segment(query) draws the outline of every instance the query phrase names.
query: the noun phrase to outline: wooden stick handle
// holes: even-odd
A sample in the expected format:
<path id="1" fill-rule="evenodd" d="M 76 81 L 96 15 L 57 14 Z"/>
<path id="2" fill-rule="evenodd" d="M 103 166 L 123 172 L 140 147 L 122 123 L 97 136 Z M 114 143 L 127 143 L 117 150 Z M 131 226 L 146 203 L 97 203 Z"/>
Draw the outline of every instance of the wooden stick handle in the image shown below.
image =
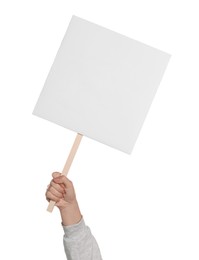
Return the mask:
<path id="1" fill-rule="evenodd" d="M 72 147 L 66 162 L 62 171 L 62 175 L 68 176 L 67 175 L 68 173 L 74 158 L 80 143 L 83 136 L 84 135 L 82 135 L 78 133 Z M 51 200 L 49 203 L 47 210 L 47 211 L 52 212 L 56 202 L 55 202 Z"/>

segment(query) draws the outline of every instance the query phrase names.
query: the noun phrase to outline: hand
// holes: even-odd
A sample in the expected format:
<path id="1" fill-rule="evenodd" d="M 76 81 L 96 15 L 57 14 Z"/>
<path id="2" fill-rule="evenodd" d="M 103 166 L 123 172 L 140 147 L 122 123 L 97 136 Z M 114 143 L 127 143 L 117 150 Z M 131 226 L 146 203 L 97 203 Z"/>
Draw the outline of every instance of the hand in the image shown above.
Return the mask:
<path id="1" fill-rule="evenodd" d="M 48 186 L 48 188 L 46 192 L 46 198 L 48 201 L 52 200 L 56 202 L 56 204 L 55 204 L 58 208 L 63 209 L 67 207 L 70 204 L 74 203 L 76 200 L 76 196 L 73 184 L 68 178 L 60 173 L 56 172 L 55 171 L 52 175 L 53 179 L 52 180 Z"/>
<path id="2" fill-rule="evenodd" d="M 55 206 L 56 205 L 59 209 L 61 214 L 63 224 L 65 225 L 69 225 L 74 224 L 80 221 L 81 217 L 81 215 L 78 204 L 76 198 L 75 190 L 72 182 L 65 176 L 60 173 L 56 172 L 55 171 L 52 175 L 53 179 L 52 180 L 48 186 L 48 188 L 46 192 L 46 198 L 48 201 L 52 200 L 56 202 Z"/>

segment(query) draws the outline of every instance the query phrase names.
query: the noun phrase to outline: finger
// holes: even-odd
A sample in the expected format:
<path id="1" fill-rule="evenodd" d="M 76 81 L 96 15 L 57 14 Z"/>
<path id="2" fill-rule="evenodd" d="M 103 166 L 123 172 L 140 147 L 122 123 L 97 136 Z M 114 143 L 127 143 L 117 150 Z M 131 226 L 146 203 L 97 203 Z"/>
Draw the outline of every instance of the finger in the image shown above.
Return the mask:
<path id="1" fill-rule="evenodd" d="M 59 198 L 63 198 L 64 194 L 61 192 L 57 191 L 57 189 L 56 189 L 52 186 L 47 190 L 50 192 L 55 196 Z"/>
<path id="2" fill-rule="evenodd" d="M 62 207 L 66 206 L 67 202 L 61 199 L 57 202 L 56 203 L 55 205 L 58 207 Z"/>
<path id="3" fill-rule="evenodd" d="M 51 186 L 59 192 L 61 193 L 65 193 L 65 186 L 64 185 L 55 183 L 55 182 L 53 179 L 50 184 L 50 186 Z"/>
<path id="4" fill-rule="evenodd" d="M 46 194 L 46 198 L 49 202 L 51 200 L 57 202 L 61 199 L 58 197 L 57 197 L 49 191 L 47 191 Z"/>
<path id="5" fill-rule="evenodd" d="M 48 189 L 45 194 L 46 200 L 49 201 L 48 194 L 47 196 L 48 191 Z"/>
<path id="6" fill-rule="evenodd" d="M 61 184 L 57 184 L 60 185 L 65 191 L 65 186 L 62 182 Z"/>
<path id="7" fill-rule="evenodd" d="M 52 175 L 53 178 L 57 178 L 57 177 L 61 176 L 61 173 L 57 172 L 53 172 Z"/>
<path id="8" fill-rule="evenodd" d="M 66 177 L 67 176 L 62 175 L 61 176 L 54 179 L 53 181 L 58 184 L 64 184 L 66 188 L 67 186 L 67 188 L 73 186 L 72 182 Z"/>

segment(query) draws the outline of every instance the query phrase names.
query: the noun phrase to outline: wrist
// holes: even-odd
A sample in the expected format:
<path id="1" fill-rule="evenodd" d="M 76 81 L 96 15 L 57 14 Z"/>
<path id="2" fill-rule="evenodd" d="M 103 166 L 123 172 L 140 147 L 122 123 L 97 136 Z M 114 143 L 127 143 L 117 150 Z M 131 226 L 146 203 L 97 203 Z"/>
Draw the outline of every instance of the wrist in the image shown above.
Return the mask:
<path id="1" fill-rule="evenodd" d="M 78 202 L 75 200 L 74 202 L 67 205 L 67 207 L 60 209 L 61 219 L 62 217 L 62 222 L 63 226 L 67 226 L 71 225 L 76 224 L 80 221 L 82 217 L 79 207 Z"/>

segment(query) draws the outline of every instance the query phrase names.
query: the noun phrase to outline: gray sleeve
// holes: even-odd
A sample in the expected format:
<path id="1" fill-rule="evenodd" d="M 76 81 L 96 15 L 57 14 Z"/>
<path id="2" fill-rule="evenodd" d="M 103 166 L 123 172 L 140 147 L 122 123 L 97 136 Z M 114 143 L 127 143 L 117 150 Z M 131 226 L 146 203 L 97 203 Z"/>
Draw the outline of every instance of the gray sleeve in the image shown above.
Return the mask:
<path id="1" fill-rule="evenodd" d="M 102 260 L 101 254 L 97 243 L 91 232 L 89 227 L 85 225 L 84 219 L 82 218 L 80 222 L 74 225 L 68 226 L 63 226 L 64 231 L 64 235 L 63 239 L 64 247 L 67 259 L 70 260 Z"/>

